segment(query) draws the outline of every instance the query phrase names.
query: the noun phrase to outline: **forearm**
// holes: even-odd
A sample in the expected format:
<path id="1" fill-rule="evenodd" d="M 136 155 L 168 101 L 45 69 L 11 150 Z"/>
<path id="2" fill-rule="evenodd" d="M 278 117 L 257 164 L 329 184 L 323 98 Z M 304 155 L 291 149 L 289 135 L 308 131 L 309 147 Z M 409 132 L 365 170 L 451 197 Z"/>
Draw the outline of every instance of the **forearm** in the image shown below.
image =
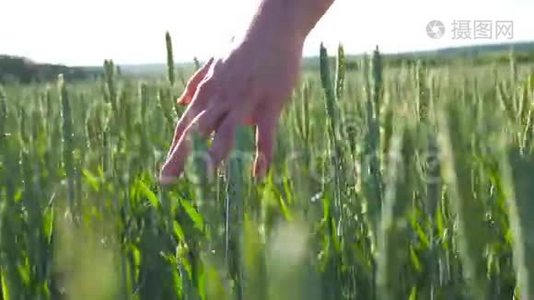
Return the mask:
<path id="1" fill-rule="evenodd" d="M 335 0 L 261 0 L 261 3 L 249 29 L 247 35 L 261 38 L 276 35 L 289 41 L 303 44 L 306 37 L 329 8 Z"/>
<path id="2" fill-rule="evenodd" d="M 330 7 L 333 4 L 334 0 L 296 0 L 297 9 L 300 14 L 300 23 L 299 25 L 303 31 L 303 33 L 307 35 L 315 26 L 317 23 L 327 11 Z"/>

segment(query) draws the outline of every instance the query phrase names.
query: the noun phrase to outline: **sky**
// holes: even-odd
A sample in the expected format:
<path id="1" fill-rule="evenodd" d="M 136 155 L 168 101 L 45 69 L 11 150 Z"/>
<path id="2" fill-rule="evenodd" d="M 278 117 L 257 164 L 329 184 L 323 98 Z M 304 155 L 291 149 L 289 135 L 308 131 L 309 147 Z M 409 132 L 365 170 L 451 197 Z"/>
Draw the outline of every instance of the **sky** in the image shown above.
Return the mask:
<path id="1" fill-rule="evenodd" d="M 202 60 L 220 53 L 221 49 L 226 49 L 232 37 L 246 27 L 260 0 L 104 0 L 0 0 L 0 54 L 24 56 L 38 62 L 57 63 L 72 65 L 101 65 L 104 59 L 111 59 L 120 64 L 162 63 L 166 60 L 164 36 L 166 31 L 170 32 L 173 38 L 175 62 L 191 61 L 195 56 Z M 372 51 L 377 44 L 382 51 L 389 53 L 432 49 L 455 46 L 520 41 L 534 41 L 534 0 L 375 0 L 371 1 L 347 0 L 336 0 L 334 4 L 309 35 L 304 48 L 304 56 L 317 55 L 321 41 L 333 52 L 339 43 L 343 44 L 347 53 L 356 54 Z M 427 31 L 427 23 L 434 20 L 444 23 L 445 33 L 441 38 L 429 38 Z M 475 23 L 480 24 L 490 22 L 493 36 L 475 39 L 474 34 L 483 32 L 475 30 Z M 470 32 L 470 36 L 457 37 L 464 29 Z M 502 30 L 497 37 L 497 24 Z"/>

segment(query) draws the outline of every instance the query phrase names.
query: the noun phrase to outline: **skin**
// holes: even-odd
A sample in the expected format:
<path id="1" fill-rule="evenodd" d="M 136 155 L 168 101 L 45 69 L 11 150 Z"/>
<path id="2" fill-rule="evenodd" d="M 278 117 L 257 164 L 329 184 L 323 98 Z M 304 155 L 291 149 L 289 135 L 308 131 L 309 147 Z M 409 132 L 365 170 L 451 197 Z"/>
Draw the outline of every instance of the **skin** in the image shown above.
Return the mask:
<path id="1" fill-rule="evenodd" d="M 191 152 L 191 139 L 194 133 L 206 138 L 213 134 L 213 140 L 209 151 L 210 165 L 213 169 L 228 156 L 234 144 L 236 128 L 244 124 L 256 126 L 256 154 L 253 170 L 253 175 L 260 178 L 264 177 L 268 171 L 272 156 L 277 125 L 282 109 L 289 99 L 298 77 L 304 41 L 309 33 L 335 0 L 262 0 L 254 17 L 245 35 L 225 57 L 210 60 L 190 78 L 184 92 L 177 102 L 188 107 L 177 123 L 172 143 L 166 160 L 161 169 L 159 181 L 163 184 L 173 183 L 183 172 L 185 163 Z"/>

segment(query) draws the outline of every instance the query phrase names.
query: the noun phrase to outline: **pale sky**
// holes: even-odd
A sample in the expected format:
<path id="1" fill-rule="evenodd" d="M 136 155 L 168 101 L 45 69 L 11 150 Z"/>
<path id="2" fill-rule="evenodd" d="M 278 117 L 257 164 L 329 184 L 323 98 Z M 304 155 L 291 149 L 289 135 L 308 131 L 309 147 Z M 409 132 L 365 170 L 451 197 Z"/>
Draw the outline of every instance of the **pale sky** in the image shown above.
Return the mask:
<path id="1" fill-rule="evenodd" d="M 232 36 L 243 29 L 256 7 L 258 0 L 97 0 L 90 1 L 72 0 L 0 0 L 0 54 L 7 54 L 25 56 L 39 62 L 60 63 L 70 65 L 101 65 L 104 59 L 111 59 L 120 64 L 165 63 L 165 52 L 164 33 L 168 30 L 173 38 L 175 61 L 190 61 L 196 56 L 203 60 L 225 49 Z M 346 52 L 355 54 L 371 51 L 377 44 L 384 52 L 399 52 L 480 43 L 491 43 L 517 41 L 534 41 L 534 0 L 398 0 L 336 0 L 333 6 L 308 37 L 304 51 L 305 56 L 318 54 L 319 43 L 324 42 L 333 52 L 340 41 L 345 46 Z M 452 29 L 454 20 L 469 20 L 472 28 L 475 21 L 490 21 L 493 25 L 493 35 L 491 39 L 454 39 Z M 430 39 L 425 31 L 430 20 L 440 20 L 445 24 L 446 34 L 440 39 Z M 509 40 L 502 36 L 496 38 L 496 21 L 513 21 L 513 39 Z"/>

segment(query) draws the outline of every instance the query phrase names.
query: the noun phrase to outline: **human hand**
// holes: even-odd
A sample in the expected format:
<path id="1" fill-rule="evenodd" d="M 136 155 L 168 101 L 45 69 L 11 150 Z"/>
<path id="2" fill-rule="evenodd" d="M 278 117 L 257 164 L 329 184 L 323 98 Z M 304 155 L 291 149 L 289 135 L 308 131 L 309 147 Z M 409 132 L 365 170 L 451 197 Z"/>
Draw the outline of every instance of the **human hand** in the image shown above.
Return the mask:
<path id="1" fill-rule="evenodd" d="M 229 54 L 219 59 L 211 60 L 192 76 L 178 102 L 188 106 L 177 124 L 171 148 L 160 173 L 160 183 L 165 184 L 171 183 L 183 173 L 186 160 L 191 151 L 191 139 L 195 133 L 207 138 L 214 131 L 214 136 L 209 153 L 208 167 L 215 167 L 228 156 L 233 146 L 237 127 L 248 123 L 256 126 L 256 154 L 253 173 L 256 177 L 263 177 L 267 173 L 272 157 L 274 138 L 279 117 L 284 104 L 289 98 L 297 79 L 304 41 L 311 30 L 335 0 L 261 0 L 258 10 L 245 36 Z"/>
<path id="2" fill-rule="evenodd" d="M 165 184 L 171 183 L 180 176 L 192 148 L 191 139 L 194 133 L 206 138 L 214 132 L 213 140 L 208 154 L 210 159 L 209 166 L 215 167 L 228 156 L 233 146 L 237 127 L 247 123 L 256 127 L 256 153 L 253 170 L 253 175 L 262 178 L 267 172 L 271 161 L 278 119 L 285 102 L 289 99 L 297 78 L 302 52 L 303 40 L 286 36 L 282 37 L 267 31 L 262 34 L 247 37 L 224 58 L 212 59 L 192 76 L 178 102 L 188 106 L 176 125 L 173 141 L 166 160 L 160 172 L 160 183 Z"/>

